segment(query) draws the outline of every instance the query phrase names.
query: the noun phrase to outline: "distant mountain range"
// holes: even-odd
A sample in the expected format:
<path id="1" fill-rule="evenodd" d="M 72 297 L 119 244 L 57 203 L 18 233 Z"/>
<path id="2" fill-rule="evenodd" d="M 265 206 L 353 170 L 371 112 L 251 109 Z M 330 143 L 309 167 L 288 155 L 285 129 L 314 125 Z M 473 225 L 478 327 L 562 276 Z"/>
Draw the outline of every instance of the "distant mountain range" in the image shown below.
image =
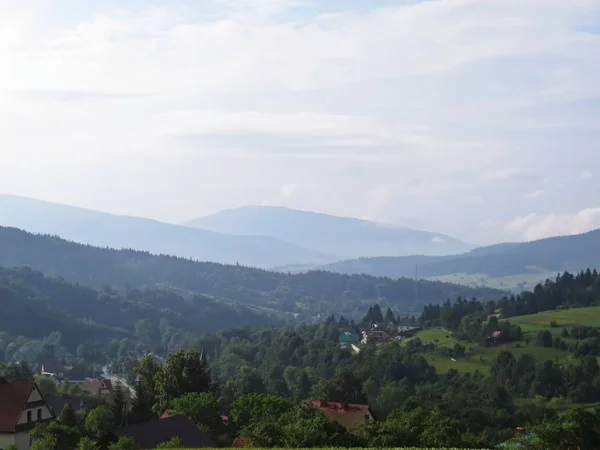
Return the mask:
<path id="1" fill-rule="evenodd" d="M 372 222 L 354 218 L 340 217 L 319 213 L 291 209 L 283 207 L 261 206 L 246 206 L 238 208 L 225 210 L 215 214 L 187 222 L 183 225 L 234 235 L 268 236 L 286 241 L 307 249 L 333 256 L 337 259 L 347 259 L 361 257 L 409 255 L 413 254 L 434 255 L 446 255 L 471 250 L 473 246 L 443 234 Z"/>
<path id="2" fill-rule="evenodd" d="M 362 273 L 376 276 L 399 277 L 414 277 L 417 264 L 419 277 L 428 278 L 454 274 L 480 274 L 492 277 L 504 277 L 518 274 L 571 271 L 575 271 L 591 268 L 600 268 L 600 229 L 583 234 L 548 238 L 524 243 L 507 243 L 478 248 L 464 254 L 432 257 L 423 256 L 363 258 L 337 262 L 324 266 L 323 269 L 342 273 L 355 274 Z"/>
<path id="3" fill-rule="evenodd" d="M 324 264 L 337 259 L 270 236 L 236 236 L 200 229 L 171 224 L 143 218 L 116 215 L 10 195 L 0 195 L 0 225 L 19 228 L 34 233 L 51 234 L 80 243 L 113 248 L 128 248 L 146 251 L 157 254 L 166 254 L 201 260 L 261 267 L 271 267 L 293 263 L 306 264 Z"/>
<path id="4" fill-rule="evenodd" d="M 293 265 L 314 267 L 344 259 L 366 256 L 404 255 L 414 253 L 433 255 L 456 253 L 468 250 L 471 246 L 445 235 L 397 227 L 385 226 L 367 221 L 274 207 L 247 207 L 229 210 L 181 225 L 171 224 L 144 218 L 117 215 L 10 195 L 0 195 L 0 226 L 14 227 L 35 233 L 56 235 L 75 242 L 110 248 L 127 248 L 200 260 L 265 268 L 273 268 Z"/>

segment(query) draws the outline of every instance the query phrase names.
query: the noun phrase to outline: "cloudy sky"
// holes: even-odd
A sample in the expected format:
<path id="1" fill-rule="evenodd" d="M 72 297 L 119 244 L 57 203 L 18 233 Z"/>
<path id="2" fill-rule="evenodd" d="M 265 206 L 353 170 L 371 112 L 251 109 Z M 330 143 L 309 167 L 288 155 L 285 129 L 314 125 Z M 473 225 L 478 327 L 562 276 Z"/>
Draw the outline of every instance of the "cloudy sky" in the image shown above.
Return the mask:
<path id="1" fill-rule="evenodd" d="M 476 243 L 531 239 L 550 235 L 576 233 L 600 226 L 600 0 L 439 0 L 421 2 L 402 0 L 96 0 L 0 0 L 0 191 L 101 210 L 178 222 L 227 208 L 250 204 L 278 205 L 365 218 L 443 232 Z"/>

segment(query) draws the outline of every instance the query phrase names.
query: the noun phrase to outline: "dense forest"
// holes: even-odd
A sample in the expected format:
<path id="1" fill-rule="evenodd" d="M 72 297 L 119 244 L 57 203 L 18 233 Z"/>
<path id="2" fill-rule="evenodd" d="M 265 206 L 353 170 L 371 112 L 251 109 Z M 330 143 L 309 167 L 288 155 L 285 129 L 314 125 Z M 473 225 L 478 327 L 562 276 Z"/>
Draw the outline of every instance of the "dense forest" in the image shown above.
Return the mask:
<path id="1" fill-rule="evenodd" d="M 218 330 L 224 328 L 241 326 L 246 324 L 255 326 L 286 323 L 282 318 L 264 311 L 258 312 L 239 304 L 227 304 L 199 294 L 179 295 L 171 291 L 156 289 L 139 289 L 131 288 L 118 292 L 105 285 L 100 291 L 80 285 L 68 283 L 62 278 L 50 277 L 29 268 L 16 268 L 8 269 L 0 267 L 0 300 L 3 312 L 0 316 L 0 331 L 33 339 L 38 339 L 60 330 L 66 343 L 76 343 L 89 340 L 100 340 L 106 343 L 112 338 L 122 338 L 134 335 L 136 322 L 145 319 L 157 323 L 161 321 L 183 331 L 197 333 Z"/>
<path id="2" fill-rule="evenodd" d="M 415 302 L 415 282 L 409 279 L 378 278 L 364 275 L 344 275 L 321 271 L 315 271 L 303 274 L 286 274 L 235 265 L 223 265 L 137 251 L 105 249 L 68 242 L 57 237 L 31 234 L 17 229 L 0 227 L 0 266 L 27 266 L 46 274 L 64 277 L 67 281 L 98 289 L 105 285 L 120 289 L 128 287 L 139 288 L 168 288 L 184 293 L 194 293 L 206 295 L 220 301 L 233 302 L 274 311 L 299 314 L 301 319 L 320 313 L 326 315 L 334 313 L 352 317 L 359 315 L 371 304 L 378 302 L 383 306 L 389 306 L 397 311 L 418 313 L 424 304 L 431 302 L 440 302 L 460 296 L 467 297 L 475 296 L 482 299 L 493 299 L 502 295 L 502 291 L 485 288 L 474 289 L 454 284 L 423 281 L 419 283 L 419 302 Z"/>
<path id="3" fill-rule="evenodd" d="M 434 277 L 459 273 L 487 275 L 493 277 L 500 277 L 531 272 L 532 268 L 538 271 L 553 271 L 578 270 L 585 267 L 595 268 L 600 264 L 598 257 L 600 253 L 600 229 L 583 234 L 549 238 L 531 242 L 499 244 L 475 249 L 465 254 L 445 256 L 412 256 L 363 258 L 338 262 L 327 265 L 324 269 L 342 273 L 363 273 L 375 276 L 408 277 L 414 276 L 415 264 L 419 264 L 419 275 L 423 277 Z"/>

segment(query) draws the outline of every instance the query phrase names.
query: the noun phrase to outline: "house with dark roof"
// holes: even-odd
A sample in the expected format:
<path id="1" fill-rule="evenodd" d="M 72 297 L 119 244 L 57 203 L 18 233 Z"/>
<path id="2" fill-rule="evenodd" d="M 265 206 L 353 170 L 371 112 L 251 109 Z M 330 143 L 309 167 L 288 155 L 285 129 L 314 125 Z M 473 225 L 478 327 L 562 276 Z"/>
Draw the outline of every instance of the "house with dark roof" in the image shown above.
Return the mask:
<path id="1" fill-rule="evenodd" d="M 131 437 L 137 444 L 139 448 L 147 450 L 154 449 L 160 444 L 177 437 L 181 442 L 181 448 L 200 448 L 215 447 L 215 443 L 206 435 L 188 418 L 182 415 L 173 415 L 144 423 L 130 426 L 115 433 L 107 436 L 99 443 L 101 448 L 107 448 L 112 442 L 116 442 L 121 437 Z"/>
<path id="2" fill-rule="evenodd" d="M 72 369 L 72 367 L 66 366 L 59 362 L 55 361 L 42 362 L 40 371 L 41 375 L 51 377 L 60 380 L 64 379 Z"/>
<path id="3" fill-rule="evenodd" d="M 93 395 L 111 395 L 113 392 L 113 386 L 111 380 L 106 378 L 99 377 L 95 378 L 86 378 L 81 384 L 81 388 L 85 391 L 90 393 Z"/>
<path id="4" fill-rule="evenodd" d="M 29 437 L 29 432 L 37 423 L 45 423 L 53 419 L 54 415 L 45 400 L 35 383 L 24 381 L 10 381 L 0 376 L 0 449 L 4 449 L 13 444 L 20 450 L 28 450 L 31 446 L 31 441 Z"/>
<path id="5" fill-rule="evenodd" d="M 351 404 L 340 402 L 330 402 L 323 400 L 317 400 L 310 403 L 311 406 L 324 412 L 333 420 L 339 423 L 349 430 L 351 430 L 368 421 L 375 420 L 369 406 L 361 404 Z"/>
<path id="6" fill-rule="evenodd" d="M 90 410 L 98 406 L 100 400 L 91 397 L 58 395 L 46 394 L 45 399 L 52 413 L 57 417 L 60 415 L 66 405 L 68 404 L 74 412 L 81 410 Z"/>

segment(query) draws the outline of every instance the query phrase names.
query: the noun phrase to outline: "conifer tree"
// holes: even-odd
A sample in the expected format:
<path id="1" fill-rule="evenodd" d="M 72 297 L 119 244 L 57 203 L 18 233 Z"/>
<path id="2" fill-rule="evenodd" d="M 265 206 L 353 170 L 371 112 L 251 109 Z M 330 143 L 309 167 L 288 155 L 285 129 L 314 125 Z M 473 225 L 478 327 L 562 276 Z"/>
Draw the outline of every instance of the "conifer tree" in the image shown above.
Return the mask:
<path id="1" fill-rule="evenodd" d="M 66 403 L 63 408 L 59 416 L 58 415 L 58 420 L 61 424 L 66 426 L 71 427 L 77 426 L 78 423 L 76 415 L 70 404 L 71 403 Z"/>
<path id="2" fill-rule="evenodd" d="M 117 382 L 114 388 L 112 399 L 112 405 L 111 409 L 115 420 L 115 425 L 122 426 L 123 422 L 126 404 L 125 392 L 121 383 Z"/>

